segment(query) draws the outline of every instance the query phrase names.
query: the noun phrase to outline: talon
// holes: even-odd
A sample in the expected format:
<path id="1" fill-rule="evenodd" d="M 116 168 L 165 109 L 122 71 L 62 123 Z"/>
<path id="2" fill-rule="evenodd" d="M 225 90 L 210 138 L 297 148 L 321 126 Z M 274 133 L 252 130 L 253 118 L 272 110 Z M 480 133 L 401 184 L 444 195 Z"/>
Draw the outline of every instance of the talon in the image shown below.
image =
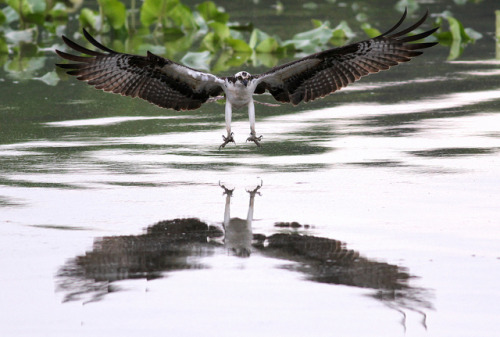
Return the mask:
<path id="1" fill-rule="evenodd" d="M 246 190 L 251 196 L 255 196 L 257 193 L 260 197 L 261 195 L 260 191 L 259 193 L 260 188 L 263 186 L 263 183 L 261 179 L 261 184 L 256 186 L 253 190 L 249 191 L 251 190 Z"/>
<path id="2" fill-rule="evenodd" d="M 234 190 L 234 188 L 232 189 L 227 188 L 225 185 L 220 183 L 220 180 L 219 182 L 219 186 L 224 189 L 223 195 L 227 195 L 231 197 Z"/>
<path id="3" fill-rule="evenodd" d="M 250 137 L 248 137 L 246 141 L 249 142 L 247 141 L 252 141 L 259 147 L 261 147 L 260 142 L 261 141 L 263 137 L 262 135 L 258 137 L 257 137 L 253 134 L 251 134 Z"/>
<path id="4" fill-rule="evenodd" d="M 231 142 L 235 143 L 233 136 L 233 132 L 231 132 L 227 137 L 223 135 L 222 136 L 224 142 L 219 146 L 219 150 L 220 150 L 226 146 L 229 142 Z"/>

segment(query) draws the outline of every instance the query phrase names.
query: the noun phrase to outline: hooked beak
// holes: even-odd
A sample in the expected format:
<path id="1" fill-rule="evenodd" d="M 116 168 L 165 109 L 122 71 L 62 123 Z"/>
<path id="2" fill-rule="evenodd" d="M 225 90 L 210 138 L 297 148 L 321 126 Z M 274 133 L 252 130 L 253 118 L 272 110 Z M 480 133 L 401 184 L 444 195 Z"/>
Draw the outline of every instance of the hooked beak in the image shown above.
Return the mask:
<path id="1" fill-rule="evenodd" d="M 246 87 L 248 83 L 248 80 L 247 79 L 243 79 L 242 82 L 244 85 Z"/>

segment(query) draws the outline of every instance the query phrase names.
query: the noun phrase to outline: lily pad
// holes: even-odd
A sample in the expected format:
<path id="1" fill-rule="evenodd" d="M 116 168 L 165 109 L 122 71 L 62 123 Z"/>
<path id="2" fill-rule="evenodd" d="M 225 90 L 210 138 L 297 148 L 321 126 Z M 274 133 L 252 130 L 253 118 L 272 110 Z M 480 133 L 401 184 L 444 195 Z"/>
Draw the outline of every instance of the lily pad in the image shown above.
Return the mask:
<path id="1" fill-rule="evenodd" d="M 198 11 L 204 19 L 208 22 L 213 21 L 223 23 L 227 23 L 229 19 L 229 15 L 215 5 L 215 3 L 211 1 L 207 1 L 198 5 L 197 8 Z"/>
<path id="2" fill-rule="evenodd" d="M 98 0 L 102 8 L 104 15 L 109 22 L 113 29 L 117 30 L 124 26 L 126 19 L 126 9 L 124 4 L 117 0 Z"/>
<path id="3" fill-rule="evenodd" d="M 210 65 L 212 58 L 212 54 L 208 51 L 205 51 L 201 52 L 189 52 L 181 59 L 181 63 L 189 67 L 196 69 L 208 71 L 210 70 Z"/>

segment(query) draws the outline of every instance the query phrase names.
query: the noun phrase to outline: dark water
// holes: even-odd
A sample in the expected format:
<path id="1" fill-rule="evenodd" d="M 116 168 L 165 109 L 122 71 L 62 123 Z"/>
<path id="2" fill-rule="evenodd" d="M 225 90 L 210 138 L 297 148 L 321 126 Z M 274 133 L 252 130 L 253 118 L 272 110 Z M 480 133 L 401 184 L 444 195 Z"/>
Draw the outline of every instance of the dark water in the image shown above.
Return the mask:
<path id="1" fill-rule="evenodd" d="M 191 113 L 167 112 L 143 102 L 103 93 L 64 77 L 54 87 L 36 79 L 53 70 L 54 55 L 29 60 L 30 69 L 15 73 L 11 60 L 0 72 L 0 269 L 1 302 L 0 331 L 5 336 L 131 335 L 210 336 L 248 335 L 327 336 L 496 336 L 498 332 L 500 212 L 500 69 L 494 37 L 496 1 L 462 5 L 440 1 L 428 5 L 431 12 L 452 11 L 464 24 L 484 34 L 482 39 L 466 47 L 459 59 L 447 61 L 449 48 L 438 46 L 409 63 L 371 77 L 324 99 L 298 107 L 257 105 L 257 133 L 264 135 L 262 149 L 244 141 L 249 129 L 245 110 L 235 113 L 233 129 L 237 144 L 218 151 L 224 128 L 223 106 L 212 102 Z M 285 4 L 285 12 L 278 18 L 268 2 L 255 4 L 222 3 L 235 20 L 248 21 L 286 38 L 310 27 L 309 17 L 335 20 L 356 16 L 350 4 L 335 3 L 332 15 L 321 2 L 317 11 L 303 11 L 297 4 Z M 399 15 L 388 1 L 380 1 L 380 6 L 370 5 L 374 25 L 386 27 Z M 248 66 L 250 72 L 263 71 Z"/>

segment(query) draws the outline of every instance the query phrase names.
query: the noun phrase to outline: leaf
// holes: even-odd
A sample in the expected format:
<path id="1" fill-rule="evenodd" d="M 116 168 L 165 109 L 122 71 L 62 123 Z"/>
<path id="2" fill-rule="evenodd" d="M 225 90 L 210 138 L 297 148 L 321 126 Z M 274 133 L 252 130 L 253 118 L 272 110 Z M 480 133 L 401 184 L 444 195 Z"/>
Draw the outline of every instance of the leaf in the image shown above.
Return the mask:
<path id="1" fill-rule="evenodd" d="M 178 39 L 174 41 L 166 41 L 165 46 L 166 51 L 162 54 L 169 58 L 173 58 L 178 53 L 183 53 L 188 50 L 192 47 L 197 36 L 195 31 L 190 31 L 189 33 Z"/>
<path id="2" fill-rule="evenodd" d="M 209 24 L 209 26 L 213 31 L 217 39 L 219 39 L 221 42 L 230 37 L 230 31 L 228 26 L 222 23 L 218 22 L 213 22 Z"/>
<path id="3" fill-rule="evenodd" d="M 117 30 L 124 26 L 126 19 L 126 8 L 124 4 L 117 0 L 99 0 L 100 5 L 102 8 L 104 15 L 109 21 L 114 30 Z"/>
<path id="4" fill-rule="evenodd" d="M 6 7 L 1 10 L 5 16 L 6 20 L 6 23 L 9 24 L 11 23 L 19 20 L 19 15 L 13 8 L 9 7 Z"/>
<path id="5" fill-rule="evenodd" d="M 459 57 L 462 53 L 464 49 L 462 43 L 461 45 L 460 40 L 457 40 L 453 39 L 450 48 L 450 52 L 448 56 L 448 60 L 453 60 Z"/>
<path id="6" fill-rule="evenodd" d="M 232 38 L 228 38 L 226 41 L 227 45 L 236 52 L 241 53 L 252 53 L 252 49 L 244 40 Z"/>
<path id="7" fill-rule="evenodd" d="M 10 42 L 17 44 L 20 42 L 23 42 L 28 43 L 33 41 L 35 36 L 35 32 L 34 28 L 28 28 L 30 29 L 23 30 L 11 31 L 5 34 L 6 39 Z"/>
<path id="8" fill-rule="evenodd" d="M 295 40 L 304 40 L 315 41 L 315 43 L 320 44 L 326 44 L 328 41 L 332 36 L 333 30 L 329 28 L 325 25 L 323 25 L 319 27 L 308 31 L 296 34 L 293 38 Z"/>
<path id="9" fill-rule="evenodd" d="M 166 50 L 167 49 L 163 46 L 152 44 L 147 43 L 143 43 L 138 46 L 136 50 L 137 50 L 139 54 L 143 55 L 147 53 L 148 50 L 154 54 L 161 55 L 165 54 Z"/>
<path id="10" fill-rule="evenodd" d="M 344 20 L 343 20 L 334 28 L 334 32 L 339 31 L 337 30 L 342 30 L 346 39 L 350 39 L 356 36 L 356 35 L 349 26 L 347 22 Z"/>
<path id="11" fill-rule="evenodd" d="M 7 20 L 6 16 L 5 15 L 1 9 L 0 12 L 0 25 L 3 25 Z"/>
<path id="12" fill-rule="evenodd" d="M 311 21 L 314 27 L 317 28 L 323 25 L 324 24 L 326 24 L 328 26 L 330 25 L 326 22 L 322 22 L 321 20 L 313 19 Z"/>
<path id="13" fill-rule="evenodd" d="M 174 22 L 177 26 L 181 26 L 187 29 L 193 29 L 197 28 L 197 24 L 194 17 L 192 12 L 189 7 L 186 6 L 179 3 L 179 4 L 174 7 L 169 11 L 168 15 Z"/>
<path id="14" fill-rule="evenodd" d="M 211 1 L 207 1 L 202 3 L 197 6 L 197 9 L 201 15 L 207 22 L 209 21 L 213 21 L 223 23 L 227 23 L 229 19 L 229 15 L 221 10 L 218 9 L 216 5 L 212 2 Z"/>
<path id="15" fill-rule="evenodd" d="M 201 70 L 209 71 L 210 69 L 210 63 L 212 58 L 212 54 L 208 51 L 205 51 L 201 52 L 189 52 L 181 59 L 181 63 L 189 67 Z"/>
<path id="16" fill-rule="evenodd" d="M 382 34 L 381 33 L 378 29 L 371 27 L 372 26 L 368 23 L 363 23 L 361 26 L 361 27 L 367 35 L 368 37 L 373 38 L 378 36 Z"/>
<path id="17" fill-rule="evenodd" d="M 50 17 L 55 20 L 58 21 L 67 21 L 68 17 L 68 10 L 65 4 L 59 2 L 55 4 L 55 5 L 49 12 Z"/>
<path id="18" fill-rule="evenodd" d="M 50 86 L 56 86 L 60 79 L 55 70 L 51 72 L 49 72 L 42 76 L 33 78 L 33 79 L 38 80 L 39 80 Z"/>
<path id="19" fill-rule="evenodd" d="M 462 35 L 463 28 L 462 24 L 459 21 L 452 17 L 448 17 L 447 19 L 449 24 L 450 30 L 452 37 L 453 40 L 462 41 L 463 33 Z"/>
<path id="20" fill-rule="evenodd" d="M 140 19 L 141 23 L 145 26 L 149 26 L 158 22 L 159 19 L 166 16 L 173 8 L 179 4 L 179 0 L 145 0 L 141 8 L 140 15 Z"/>
<path id="21" fill-rule="evenodd" d="M 464 30 L 465 32 L 473 41 L 481 39 L 483 36 L 482 34 L 478 32 L 471 28 L 465 28 Z"/>
<path id="22" fill-rule="evenodd" d="M 292 39 L 284 42 L 283 43 L 284 46 L 291 44 L 298 50 L 311 53 L 317 51 L 318 47 L 322 47 L 327 44 L 329 40 L 333 37 L 333 30 L 325 25 L 319 27 L 312 30 L 296 34 Z"/>
<path id="23" fill-rule="evenodd" d="M 264 66 L 268 68 L 272 68 L 278 64 L 279 60 L 278 56 L 275 55 L 277 54 L 263 53 L 254 53 L 252 56 L 252 66 L 255 67 L 259 67 L 263 65 Z"/>
<path id="24" fill-rule="evenodd" d="M 209 33 L 205 35 L 201 42 L 201 48 L 212 52 L 216 52 L 219 48 L 220 47 L 220 43 L 216 37 L 214 32 L 209 32 Z"/>
<path id="25" fill-rule="evenodd" d="M 226 71 L 231 68 L 239 67 L 245 63 L 249 59 L 251 55 L 250 53 L 238 53 L 234 54 L 229 51 L 223 51 L 218 58 L 212 68 L 212 71 L 216 73 Z"/>
<path id="26" fill-rule="evenodd" d="M 438 32 L 433 34 L 437 39 L 441 45 L 450 46 L 453 40 L 452 37 L 451 32 L 447 31 L 445 32 Z"/>
<path id="27" fill-rule="evenodd" d="M 25 80 L 34 78 L 34 73 L 43 67 L 45 63 L 46 57 L 20 57 L 15 59 L 7 61 L 4 68 L 8 73 L 9 77 L 16 80 Z"/>
<path id="28" fill-rule="evenodd" d="M 163 30 L 164 36 L 164 40 L 168 42 L 169 41 L 175 41 L 181 38 L 185 35 L 183 31 L 179 28 L 166 28 Z"/>
<path id="29" fill-rule="evenodd" d="M 46 5 L 45 1 L 39 0 L 6 0 L 6 3 L 18 13 L 22 17 L 25 22 L 33 23 L 41 25 L 44 23 L 45 17 L 45 13 Z"/>
<path id="30" fill-rule="evenodd" d="M 91 10 L 87 8 L 83 8 L 80 13 L 79 20 L 82 27 L 90 27 L 96 30 L 97 30 L 98 22 L 100 22 L 100 20 L 98 12 Z"/>
<path id="31" fill-rule="evenodd" d="M 270 37 L 260 42 L 255 49 L 258 53 L 272 53 L 277 51 L 279 47 L 279 45 L 275 38 Z"/>
<path id="32" fill-rule="evenodd" d="M 271 36 L 257 28 L 252 31 L 249 42 L 249 46 L 253 49 L 255 49 L 258 44 Z"/>
<path id="33" fill-rule="evenodd" d="M 9 50 L 8 51 L 8 46 L 6 40 L 4 36 L 0 35 L 0 55 L 4 54 L 8 54 Z"/>

